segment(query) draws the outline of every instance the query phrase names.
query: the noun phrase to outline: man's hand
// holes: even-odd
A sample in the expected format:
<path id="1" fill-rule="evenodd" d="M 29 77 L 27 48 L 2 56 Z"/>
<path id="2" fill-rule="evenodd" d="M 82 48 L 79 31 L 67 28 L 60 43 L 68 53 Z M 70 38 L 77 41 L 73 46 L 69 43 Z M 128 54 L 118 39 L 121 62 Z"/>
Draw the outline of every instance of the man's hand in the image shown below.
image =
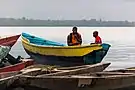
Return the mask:
<path id="1" fill-rule="evenodd" d="M 77 35 L 76 33 L 75 35 L 74 35 L 77 40 L 77 43 L 80 43 L 80 40 L 78 36 Z"/>

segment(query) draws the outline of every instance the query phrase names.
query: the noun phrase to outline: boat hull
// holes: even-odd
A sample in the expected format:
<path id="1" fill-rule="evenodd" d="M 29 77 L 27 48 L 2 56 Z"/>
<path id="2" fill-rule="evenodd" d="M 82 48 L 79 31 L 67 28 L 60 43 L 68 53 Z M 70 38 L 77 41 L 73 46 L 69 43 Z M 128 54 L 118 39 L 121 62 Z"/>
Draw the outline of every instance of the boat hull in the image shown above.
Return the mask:
<path id="1" fill-rule="evenodd" d="M 23 61 L 17 64 L 13 65 L 6 66 L 2 68 L 0 68 L 0 73 L 7 72 L 19 71 L 29 66 L 34 64 L 34 61 L 31 59 L 25 59 L 25 61 Z"/>
<path id="2" fill-rule="evenodd" d="M 73 66 L 87 64 L 93 64 L 100 63 L 103 59 L 107 53 L 109 49 L 110 45 L 106 44 L 103 44 L 102 46 L 103 48 L 99 50 L 96 50 L 84 56 L 69 57 L 61 56 L 55 56 L 47 55 L 43 55 L 36 53 L 34 53 L 30 51 L 25 48 L 24 48 L 28 55 L 30 55 L 31 58 L 35 60 L 36 63 L 41 64 L 55 65 L 62 66 Z"/>
<path id="3" fill-rule="evenodd" d="M 130 89 L 134 86 L 135 88 L 135 75 L 133 74 L 128 74 L 130 73 L 124 74 L 120 73 L 122 74 L 107 75 L 102 77 L 102 74 L 101 76 L 87 75 L 82 75 L 60 76 L 43 76 L 45 77 L 37 76 L 21 76 L 21 77 L 20 81 L 23 82 L 23 85 L 29 86 L 33 86 L 46 89 L 51 90 L 70 90 L 68 89 L 73 90 L 132 90 L 134 89 Z M 24 82 L 25 81 L 27 82 Z M 128 89 L 125 89 L 126 88 Z"/>
<path id="4" fill-rule="evenodd" d="M 8 46 L 12 47 L 16 42 L 20 36 L 21 35 L 14 35 L 16 36 L 12 36 L 0 38 L 0 45 L 4 46 Z"/>

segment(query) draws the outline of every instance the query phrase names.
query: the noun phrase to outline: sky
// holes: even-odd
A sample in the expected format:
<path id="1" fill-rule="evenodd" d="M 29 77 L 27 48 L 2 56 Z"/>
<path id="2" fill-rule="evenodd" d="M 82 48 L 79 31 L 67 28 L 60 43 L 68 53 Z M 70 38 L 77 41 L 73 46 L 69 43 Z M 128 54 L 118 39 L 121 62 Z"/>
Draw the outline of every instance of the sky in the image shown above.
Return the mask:
<path id="1" fill-rule="evenodd" d="M 90 20 L 88 19 L 94 18 L 99 20 L 100 18 L 103 20 L 118 20 L 116 21 L 122 20 L 135 21 L 135 0 L 0 0 L 0 18 L 6 17 L 9 18 L 19 18 L 24 17 L 36 19 L 48 19 L 55 20 L 59 19 L 66 20 L 78 20 L 85 19 Z"/>

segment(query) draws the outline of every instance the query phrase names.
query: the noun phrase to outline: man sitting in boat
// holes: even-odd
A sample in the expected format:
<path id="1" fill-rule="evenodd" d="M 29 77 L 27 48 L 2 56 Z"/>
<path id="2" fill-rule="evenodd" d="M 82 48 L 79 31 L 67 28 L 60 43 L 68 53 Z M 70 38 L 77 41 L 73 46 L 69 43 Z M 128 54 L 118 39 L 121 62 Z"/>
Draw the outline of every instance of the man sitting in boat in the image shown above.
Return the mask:
<path id="1" fill-rule="evenodd" d="M 81 45 L 82 43 L 81 33 L 80 35 L 77 31 L 77 27 L 73 27 L 72 32 L 73 30 L 73 32 L 69 34 L 67 38 L 67 42 L 68 46 L 72 46 Z"/>
<path id="2" fill-rule="evenodd" d="M 98 31 L 94 31 L 93 33 L 93 37 L 95 37 L 95 44 L 102 44 L 102 40 L 101 39 L 98 35 Z"/>

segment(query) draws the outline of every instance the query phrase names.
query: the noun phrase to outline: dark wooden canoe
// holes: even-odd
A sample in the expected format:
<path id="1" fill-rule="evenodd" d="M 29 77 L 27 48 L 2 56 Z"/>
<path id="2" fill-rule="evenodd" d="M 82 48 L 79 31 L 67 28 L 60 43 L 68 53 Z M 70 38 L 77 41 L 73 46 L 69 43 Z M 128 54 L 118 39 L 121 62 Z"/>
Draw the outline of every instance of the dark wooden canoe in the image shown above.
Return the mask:
<path id="1" fill-rule="evenodd" d="M 14 85 L 19 86 L 23 86 L 24 88 L 32 86 L 32 87 L 35 86 L 33 87 L 45 88 L 43 87 L 37 86 L 40 84 L 42 85 L 44 81 L 44 78 L 43 81 L 39 78 L 42 78 L 47 76 L 51 77 L 54 76 L 58 76 L 60 75 L 60 77 L 64 77 L 62 76 L 61 75 L 66 75 L 64 76 L 69 75 L 73 75 L 87 73 L 89 72 L 102 71 L 111 64 L 109 63 L 104 63 L 106 64 L 100 63 L 99 64 L 91 65 L 85 65 L 72 67 L 64 68 L 66 67 L 62 68 L 58 68 L 58 69 L 53 71 L 53 70 L 50 72 L 46 72 L 48 71 L 44 70 L 41 68 L 39 68 L 43 66 L 34 66 L 37 68 L 34 68 L 31 66 L 25 69 L 22 70 L 26 72 L 33 69 L 37 69 L 37 71 L 28 74 L 24 74 L 20 76 L 17 82 L 14 82 Z M 54 82 L 52 81 L 49 79 L 48 78 L 49 81 L 45 82 L 45 84 L 48 82 L 50 82 L 46 85 L 50 84 L 51 85 L 54 83 L 55 83 L 55 79 L 54 78 Z M 41 80 L 41 82 L 39 81 L 37 80 Z M 20 85 L 15 85 L 18 84 Z M 52 83 L 50 83 L 51 81 Z M 35 85 L 36 83 L 37 85 Z M 34 83 L 35 81 L 35 84 Z M 38 84 L 37 83 L 38 81 Z M 34 84 L 31 84 L 32 83 Z"/>
<path id="2" fill-rule="evenodd" d="M 120 74 L 120 73 L 118 74 L 116 73 L 112 75 L 110 73 L 106 74 L 102 73 L 101 76 L 97 76 L 96 74 L 94 75 L 95 74 L 89 75 L 79 75 L 73 76 L 75 75 L 69 76 L 41 76 L 43 77 L 39 76 L 30 76 L 24 75 L 26 76 L 21 76 L 21 79 L 24 85 L 24 87 L 30 85 L 28 86 L 33 86 L 46 89 L 51 90 L 112 90 L 122 88 L 129 87 L 135 85 L 135 74 L 130 73 L 126 73 Z"/>
<path id="3" fill-rule="evenodd" d="M 16 42 L 20 36 L 21 35 L 16 35 L 12 36 L 9 36 L 0 38 L 0 45 L 4 46 L 8 46 L 12 47 Z"/>
<path id="4" fill-rule="evenodd" d="M 135 89 L 135 70 L 130 68 L 127 69 L 119 70 L 108 71 L 98 72 L 82 73 L 84 74 L 72 75 L 73 74 L 69 75 L 69 74 L 63 76 L 55 75 L 57 76 L 41 75 L 36 76 L 24 75 L 20 76 L 20 79 L 19 79 L 21 83 L 24 87 L 25 89 L 25 86 L 32 86 L 42 88 L 49 90 L 82 90 L 133 90 L 134 87 Z"/>
<path id="5" fill-rule="evenodd" d="M 10 90 L 11 88 L 15 88 L 21 85 L 24 85 L 24 89 L 25 88 L 25 84 L 30 81 L 26 81 L 21 77 L 26 76 L 35 76 L 43 74 L 47 74 L 42 76 L 52 75 L 51 74 L 53 75 L 54 73 L 56 73 L 58 74 L 55 74 L 56 75 L 57 75 L 69 74 L 67 73 L 67 70 L 69 70 L 68 72 L 70 71 L 73 73 L 68 73 L 71 74 L 75 73 L 74 74 L 78 73 L 78 71 L 82 71 L 79 73 L 83 73 L 83 69 L 85 74 L 86 72 L 87 71 L 83 68 L 85 68 L 91 71 L 91 72 L 95 72 L 93 70 L 97 71 L 101 71 L 105 69 L 109 64 L 110 66 L 110 63 L 105 63 L 107 64 L 98 64 L 91 66 L 93 65 L 85 65 L 73 67 L 63 68 L 57 68 L 59 69 L 55 71 L 54 69 L 54 71 L 52 70 L 51 72 L 44 70 L 40 67 L 43 67 L 43 65 L 37 65 L 31 66 L 19 71 L 6 72 L 0 73 L 0 78 L 3 78 L 1 79 L 0 80 L 0 86 L 1 90 L 4 90 L 5 88 Z M 63 72 L 63 74 L 61 73 L 57 73 L 57 72 Z M 93 68 L 94 69 L 89 69 L 89 68 Z M 31 63 L 32 62 L 28 63 L 31 64 Z M 66 70 L 66 74 L 65 72 Z M 48 74 L 49 72 L 50 74 Z M 9 71 L 9 68 L 8 69 Z M 29 85 L 28 86 L 29 88 Z"/>
<path id="6" fill-rule="evenodd" d="M 12 65 L 6 66 L 2 68 L 0 68 L 0 73 L 5 72 L 18 71 L 19 71 L 29 66 L 34 64 L 34 60 L 32 59 L 23 59 L 22 62 Z"/>

